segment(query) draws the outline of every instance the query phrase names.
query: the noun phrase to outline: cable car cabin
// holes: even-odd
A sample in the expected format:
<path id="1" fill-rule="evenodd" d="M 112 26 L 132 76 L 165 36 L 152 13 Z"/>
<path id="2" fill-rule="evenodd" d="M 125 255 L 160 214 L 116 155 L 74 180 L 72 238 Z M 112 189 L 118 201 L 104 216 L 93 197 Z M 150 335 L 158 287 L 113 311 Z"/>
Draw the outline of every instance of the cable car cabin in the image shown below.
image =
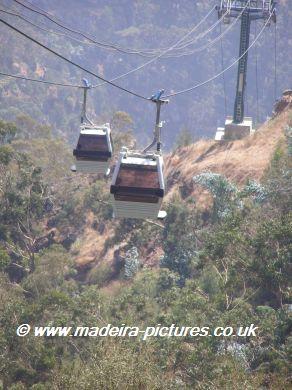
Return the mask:
<path id="1" fill-rule="evenodd" d="M 146 218 L 155 219 L 159 217 L 160 209 L 164 194 L 163 163 L 163 159 L 159 154 L 151 153 L 143 154 L 134 152 L 130 152 L 124 149 L 121 153 L 114 171 L 111 188 L 110 187 L 111 199 L 114 210 L 114 217 L 119 218 L 137 218 L 142 219 Z"/>
<path id="2" fill-rule="evenodd" d="M 81 125 L 80 133 L 76 149 L 74 149 L 73 154 L 76 159 L 75 167 L 77 172 L 106 174 L 109 168 L 109 161 L 112 156 L 112 151 L 111 132 L 109 124 L 101 126 L 87 124 Z"/>

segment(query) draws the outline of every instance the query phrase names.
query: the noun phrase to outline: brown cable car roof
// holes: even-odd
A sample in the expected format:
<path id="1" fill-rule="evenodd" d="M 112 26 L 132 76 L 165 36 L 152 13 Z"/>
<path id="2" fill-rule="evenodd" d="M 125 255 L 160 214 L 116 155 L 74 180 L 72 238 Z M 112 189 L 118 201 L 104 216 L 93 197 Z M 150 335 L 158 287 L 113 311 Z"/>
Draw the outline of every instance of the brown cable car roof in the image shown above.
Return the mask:
<path id="1" fill-rule="evenodd" d="M 161 197 L 164 195 L 164 190 L 160 188 L 160 184 L 159 179 L 158 170 L 157 166 L 152 166 L 133 164 L 126 164 L 122 163 L 119 169 L 118 175 L 115 184 L 111 186 L 111 193 L 119 195 L 125 194 L 130 195 L 130 194 L 135 195 L 141 194 L 142 195 L 155 195 Z"/>
<path id="2" fill-rule="evenodd" d="M 98 135 L 80 134 L 78 142 L 76 149 L 74 149 L 73 153 L 76 157 L 80 157 L 89 158 L 98 155 L 107 157 L 111 157 L 111 153 L 108 148 L 107 137 L 106 135 Z"/>

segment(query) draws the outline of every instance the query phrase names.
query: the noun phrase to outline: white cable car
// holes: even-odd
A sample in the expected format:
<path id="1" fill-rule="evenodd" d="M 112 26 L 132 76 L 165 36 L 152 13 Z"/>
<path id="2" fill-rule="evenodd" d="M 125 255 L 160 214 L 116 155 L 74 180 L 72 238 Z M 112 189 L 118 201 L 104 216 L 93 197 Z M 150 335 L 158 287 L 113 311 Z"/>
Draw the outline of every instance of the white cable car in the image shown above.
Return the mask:
<path id="1" fill-rule="evenodd" d="M 110 171 L 109 166 L 113 151 L 110 125 L 107 123 L 101 126 L 98 126 L 92 123 L 90 119 L 89 120 L 86 113 L 87 93 L 91 86 L 87 80 L 83 78 L 84 87 L 82 87 L 84 92 L 81 119 L 80 133 L 77 145 L 73 152 L 76 160 L 75 164 L 71 168 L 72 172 L 77 172 L 99 174 L 104 174 L 108 175 Z"/>
<path id="2" fill-rule="evenodd" d="M 125 147 L 120 154 L 119 159 L 114 171 L 111 187 L 110 186 L 111 200 L 114 211 L 114 217 L 119 218 L 139 218 L 143 219 L 147 218 L 154 219 L 158 218 L 163 219 L 167 214 L 160 210 L 165 190 L 163 174 L 163 159 L 161 155 L 157 153 L 143 153 L 128 151 Z"/>
<path id="3" fill-rule="evenodd" d="M 111 138 L 111 130 L 108 123 L 101 126 L 97 126 L 92 124 L 83 124 L 80 128 L 80 133 L 77 145 L 73 152 L 76 159 L 75 166 L 75 170 L 78 172 L 88 173 L 105 174 L 108 172 L 111 157 L 113 152 Z"/>
<path id="4" fill-rule="evenodd" d="M 155 130 L 154 131 L 154 140 L 148 147 L 141 152 L 130 151 L 126 148 L 123 148 L 120 154 L 119 159 L 115 167 L 110 191 L 112 204 L 114 211 L 114 217 L 118 218 L 159 219 L 164 219 L 166 216 L 166 212 L 160 210 L 165 191 L 163 172 L 163 159 L 161 153 L 161 132 L 162 122 L 160 122 L 160 109 L 162 104 L 168 102 L 167 100 L 161 100 L 162 90 L 150 98 L 156 105 L 157 109 Z M 148 151 L 156 144 L 157 148 L 155 152 Z"/>

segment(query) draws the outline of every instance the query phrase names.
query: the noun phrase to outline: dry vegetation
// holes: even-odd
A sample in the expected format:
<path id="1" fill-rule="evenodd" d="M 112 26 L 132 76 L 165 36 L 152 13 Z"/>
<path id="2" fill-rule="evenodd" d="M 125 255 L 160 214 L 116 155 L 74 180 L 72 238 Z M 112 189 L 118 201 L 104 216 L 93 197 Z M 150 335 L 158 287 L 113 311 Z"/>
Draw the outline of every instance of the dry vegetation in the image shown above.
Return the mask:
<path id="1" fill-rule="evenodd" d="M 289 104 L 283 106 L 283 111 L 277 112 L 275 117 L 263 124 L 255 134 L 241 140 L 229 142 L 218 142 L 211 140 L 201 140 L 189 146 L 181 148 L 167 156 L 165 160 L 165 173 L 168 192 L 166 198 L 166 202 L 170 202 L 175 193 L 185 199 L 192 195 L 196 200 L 196 206 L 202 208 L 209 207 L 211 200 L 210 195 L 200 187 L 195 187 L 192 179 L 194 175 L 206 171 L 211 171 L 222 174 L 237 185 L 243 185 L 248 178 L 260 181 L 269 164 L 273 153 L 280 140 L 284 138 L 284 131 L 292 112 L 290 99 Z M 72 250 L 77 266 L 82 268 L 91 265 L 95 269 L 101 265 L 113 263 L 117 247 L 105 250 L 104 245 L 107 239 L 113 235 L 113 221 L 107 223 L 104 232 L 100 233 L 92 227 L 94 216 L 90 213 L 87 217 L 87 225 L 85 231 L 74 246 Z M 145 265 L 151 267 L 156 265 L 161 254 L 159 250 L 144 253 Z M 125 242 L 118 246 L 121 248 Z M 121 220 L 115 223 L 123 223 Z"/>
<path id="2" fill-rule="evenodd" d="M 279 141 L 284 138 L 284 130 L 292 111 L 287 109 L 273 119 L 268 121 L 253 135 L 245 139 L 230 142 L 226 141 L 219 142 L 211 140 L 209 141 L 199 141 L 191 146 L 185 147 L 176 152 L 172 153 L 166 160 L 166 167 L 165 172 L 169 186 L 168 199 L 183 185 L 187 185 L 192 186 L 192 177 L 195 175 L 205 171 L 210 171 L 222 174 L 235 183 L 241 185 L 248 179 L 260 180 L 269 163 L 274 150 Z M 197 193 L 198 189 L 192 187 L 189 195 Z"/>

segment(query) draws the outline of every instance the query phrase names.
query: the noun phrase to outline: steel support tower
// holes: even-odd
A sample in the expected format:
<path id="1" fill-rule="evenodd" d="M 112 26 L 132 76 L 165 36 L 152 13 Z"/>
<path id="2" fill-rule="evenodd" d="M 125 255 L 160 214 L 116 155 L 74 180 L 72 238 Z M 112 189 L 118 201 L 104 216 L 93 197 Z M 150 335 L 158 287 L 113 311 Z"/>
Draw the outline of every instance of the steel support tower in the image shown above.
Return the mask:
<path id="1" fill-rule="evenodd" d="M 250 39 L 250 27 L 252 21 L 262 19 L 265 21 L 269 19 L 276 22 L 276 11 L 275 9 L 276 1 L 272 0 L 221 0 L 220 3 L 216 8 L 218 12 L 218 16 L 225 24 L 229 24 L 231 19 L 240 17 L 241 23 L 240 34 L 239 57 L 237 77 L 236 93 L 235 97 L 233 117 L 227 117 L 225 124 L 225 128 L 218 128 L 215 139 L 237 139 L 249 134 L 253 133 L 252 124 L 252 118 L 244 117 L 244 101 L 246 85 L 248 54 L 249 43 Z"/>

